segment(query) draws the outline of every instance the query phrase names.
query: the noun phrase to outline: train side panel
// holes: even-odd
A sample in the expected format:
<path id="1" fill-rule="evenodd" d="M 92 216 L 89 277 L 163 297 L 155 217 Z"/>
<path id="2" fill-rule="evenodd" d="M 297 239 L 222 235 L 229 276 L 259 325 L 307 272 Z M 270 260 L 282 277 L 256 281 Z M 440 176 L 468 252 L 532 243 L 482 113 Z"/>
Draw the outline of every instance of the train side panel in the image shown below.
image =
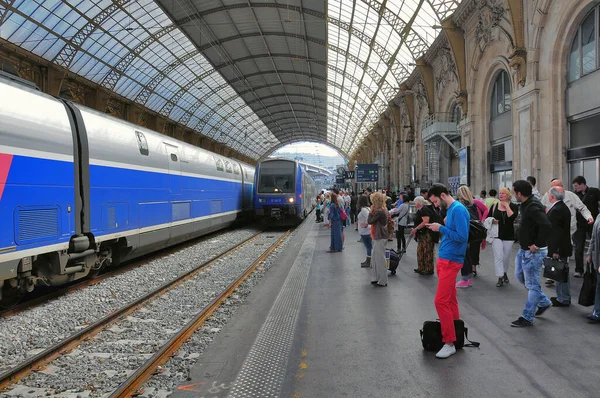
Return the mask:
<path id="1" fill-rule="evenodd" d="M 92 219 L 92 230 L 98 242 L 120 240 L 118 244 L 126 249 L 123 258 L 130 258 L 166 246 L 180 242 L 229 225 L 242 209 L 242 181 L 241 170 L 236 162 L 137 126 L 117 120 L 87 109 L 81 109 L 87 127 L 90 146 L 90 179 Z"/>
<path id="2" fill-rule="evenodd" d="M 1 80 L 0 85 L 0 187 L 0 271 L 0 289 L 5 281 L 31 272 L 33 256 L 50 251 L 66 250 L 70 239 L 74 232 L 74 173 L 73 136 L 65 107 L 60 101 L 32 89 L 24 89 L 19 85 Z"/>

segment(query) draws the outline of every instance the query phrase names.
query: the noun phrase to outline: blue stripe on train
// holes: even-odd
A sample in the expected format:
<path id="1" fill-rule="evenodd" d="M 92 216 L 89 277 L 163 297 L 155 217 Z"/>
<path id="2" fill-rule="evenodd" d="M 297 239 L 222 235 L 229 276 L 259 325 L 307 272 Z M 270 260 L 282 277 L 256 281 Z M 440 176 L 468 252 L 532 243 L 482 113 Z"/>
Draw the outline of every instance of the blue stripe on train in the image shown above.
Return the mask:
<path id="1" fill-rule="evenodd" d="M 91 165 L 90 170 L 91 200 L 90 207 L 92 232 L 97 236 L 194 218 L 242 210 L 242 183 L 238 182 L 172 175 L 160 173 Z M 52 244 L 68 242 L 74 231 L 74 211 L 73 162 L 68 162 L 19 156 L 15 156 L 13 161 L 0 207 L 0 248 L 16 246 L 18 251 Z M 44 223 L 50 226 L 39 238 L 32 235 L 31 221 L 44 216 Z M 27 213 L 27 217 L 19 216 L 19 210 L 40 210 L 39 214 Z M 49 218 L 51 210 L 57 208 L 57 219 Z M 178 186 L 177 193 L 170 192 L 174 184 Z M 53 234 L 51 223 L 56 225 L 57 234 Z M 27 225 L 19 225 L 26 221 Z M 223 173 L 225 178 L 230 175 Z"/>

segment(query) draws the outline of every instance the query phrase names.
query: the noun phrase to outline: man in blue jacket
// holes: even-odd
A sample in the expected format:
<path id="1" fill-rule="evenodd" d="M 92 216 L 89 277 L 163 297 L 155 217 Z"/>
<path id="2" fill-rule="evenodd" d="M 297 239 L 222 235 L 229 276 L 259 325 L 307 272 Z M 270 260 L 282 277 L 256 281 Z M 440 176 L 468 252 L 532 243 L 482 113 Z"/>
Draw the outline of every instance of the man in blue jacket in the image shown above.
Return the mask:
<path id="1" fill-rule="evenodd" d="M 428 190 L 429 200 L 439 209 L 443 201 L 447 209 L 445 225 L 437 223 L 425 224 L 428 228 L 435 232 L 439 231 L 442 237 L 438 252 L 438 258 L 436 266 L 438 278 L 438 285 L 434 302 L 440 321 L 444 347 L 436 354 L 436 358 L 447 358 L 456 353 L 454 345 L 456 338 L 456 333 L 453 321 L 460 319 L 456 288 L 456 278 L 463 265 L 468 241 L 470 216 L 467 209 L 450 195 L 446 187 L 437 183 Z"/>

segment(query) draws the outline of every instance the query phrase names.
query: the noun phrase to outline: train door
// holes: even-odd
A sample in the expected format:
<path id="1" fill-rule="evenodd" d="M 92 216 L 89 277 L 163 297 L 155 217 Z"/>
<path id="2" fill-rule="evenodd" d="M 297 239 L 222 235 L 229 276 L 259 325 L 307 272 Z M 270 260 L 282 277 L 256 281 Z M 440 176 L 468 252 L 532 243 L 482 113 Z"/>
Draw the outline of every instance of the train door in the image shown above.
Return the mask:
<path id="1" fill-rule="evenodd" d="M 168 159 L 169 175 L 169 187 L 172 194 L 181 194 L 181 171 L 180 160 L 178 151 L 178 147 L 165 143 L 166 150 Z"/>

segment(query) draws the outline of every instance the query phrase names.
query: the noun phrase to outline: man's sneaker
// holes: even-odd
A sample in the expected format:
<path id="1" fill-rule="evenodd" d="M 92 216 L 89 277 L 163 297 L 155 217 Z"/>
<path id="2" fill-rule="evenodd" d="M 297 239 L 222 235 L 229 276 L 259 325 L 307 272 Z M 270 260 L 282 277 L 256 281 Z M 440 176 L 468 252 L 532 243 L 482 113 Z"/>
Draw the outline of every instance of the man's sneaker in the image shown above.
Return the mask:
<path id="1" fill-rule="evenodd" d="M 437 351 L 436 357 L 442 359 L 448 358 L 456 353 L 456 348 L 447 344 L 446 343 L 438 353 Z"/>
<path id="2" fill-rule="evenodd" d="M 570 302 L 566 303 L 560 302 L 557 298 L 553 297 L 551 298 L 552 304 L 552 306 L 557 307 L 568 307 L 570 306 Z"/>
<path id="3" fill-rule="evenodd" d="M 593 313 L 585 317 L 587 318 L 587 319 L 593 322 L 600 323 L 600 316 L 597 314 Z"/>
<path id="4" fill-rule="evenodd" d="M 467 288 L 472 286 L 472 281 L 461 280 L 456 284 L 456 288 Z"/>
<path id="5" fill-rule="evenodd" d="M 511 326 L 514 327 L 522 327 L 533 326 L 533 323 L 529 321 L 522 317 L 520 317 L 515 321 L 511 322 Z"/>
<path id="6" fill-rule="evenodd" d="M 576 278 L 580 278 L 582 277 L 582 273 L 580 272 L 575 272 L 573 276 Z"/>
<path id="7" fill-rule="evenodd" d="M 540 316 L 547 310 L 551 307 L 552 307 L 552 304 L 549 305 L 544 307 L 538 307 L 537 312 L 536 310 L 535 316 Z"/>

